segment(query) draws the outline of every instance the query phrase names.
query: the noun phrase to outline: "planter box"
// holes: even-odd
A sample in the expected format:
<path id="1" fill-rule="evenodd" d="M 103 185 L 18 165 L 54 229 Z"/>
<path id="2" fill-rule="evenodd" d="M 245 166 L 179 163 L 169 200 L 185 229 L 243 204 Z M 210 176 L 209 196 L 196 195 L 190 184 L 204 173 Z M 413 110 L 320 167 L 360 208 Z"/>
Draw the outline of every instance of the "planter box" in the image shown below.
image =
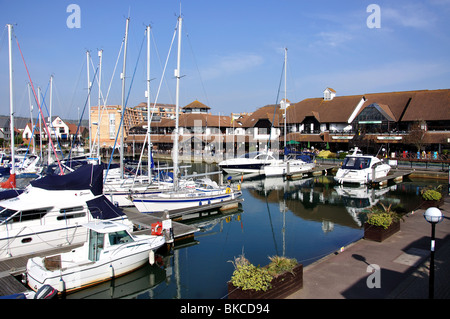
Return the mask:
<path id="1" fill-rule="evenodd" d="M 248 290 L 243 290 L 234 286 L 231 282 L 228 282 L 228 299 L 282 299 L 288 296 L 303 287 L 303 264 L 298 264 L 293 270 L 293 272 L 286 272 L 279 275 L 272 280 L 271 284 L 272 288 L 266 291 L 256 291 L 252 289 Z"/>
<path id="2" fill-rule="evenodd" d="M 393 222 L 386 230 L 385 228 L 380 226 L 376 226 L 366 223 L 364 225 L 364 239 L 371 240 L 379 242 L 381 242 L 400 230 L 400 221 L 396 221 L 398 222 Z"/>

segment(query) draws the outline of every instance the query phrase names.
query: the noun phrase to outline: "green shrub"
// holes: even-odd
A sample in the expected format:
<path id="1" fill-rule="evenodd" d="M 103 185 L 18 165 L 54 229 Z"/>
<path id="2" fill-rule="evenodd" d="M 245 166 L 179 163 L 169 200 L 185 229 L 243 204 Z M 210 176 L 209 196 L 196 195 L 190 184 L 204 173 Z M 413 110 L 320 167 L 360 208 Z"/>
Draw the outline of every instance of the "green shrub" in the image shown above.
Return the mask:
<path id="1" fill-rule="evenodd" d="M 371 214 L 367 222 L 372 225 L 382 227 L 386 229 L 392 224 L 393 219 L 391 215 L 392 214 L 384 213 L 374 213 L 376 214 Z"/>
<path id="2" fill-rule="evenodd" d="M 295 266 L 298 264 L 296 259 L 292 259 L 284 257 L 274 256 L 269 258 L 271 261 L 267 267 L 260 267 L 252 264 L 242 255 L 240 257 L 236 258 L 232 262 L 235 268 L 231 278 L 231 283 L 236 287 L 246 290 L 252 289 L 258 291 L 266 291 L 272 287 L 271 282 L 274 277 L 284 272 L 288 271 L 292 272 Z"/>
<path id="3" fill-rule="evenodd" d="M 292 273 L 292 272 L 294 268 L 298 263 L 296 259 L 279 256 L 272 256 L 274 257 L 269 257 L 270 261 L 271 261 L 267 268 L 268 268 L 269 273 L 273 276 L 275 276 L 284 272 L 288 271 Z"/>
<path id="4" fill-rule="evenodd" d="M 257 267 L 250 263 L 244 256 L 237 258 L 233 264 L 235 267 L 231 280 L 232 284 L 236 287 L 246 290 L 253 289 L 257 291 L 261 290 L 266 291 L 271 288 L 271 282 L 273 278 L 269 273 L 269 271 L 265 268 Z"/>
<path id="5" fill-rule="evenodd" d="M 438 191 L 430 189 L 428 189 L 422 193 L 422 198 L 425 200 L 439 200 L 442 198 L 442 194 Z"/>
<path id="6" fill-rule="evenodd" d="M 379 203 L 379 205 L 374 206 L 370 208 L 370 213 L 368 214 L 368 218 L 367 223 L 376 226 L 382 227 L 386 229 L 394 222 L 400 221 L 403 217 L 391 208 L 392 205 L 386 206 L 382 204 L 384 203 Z"/>

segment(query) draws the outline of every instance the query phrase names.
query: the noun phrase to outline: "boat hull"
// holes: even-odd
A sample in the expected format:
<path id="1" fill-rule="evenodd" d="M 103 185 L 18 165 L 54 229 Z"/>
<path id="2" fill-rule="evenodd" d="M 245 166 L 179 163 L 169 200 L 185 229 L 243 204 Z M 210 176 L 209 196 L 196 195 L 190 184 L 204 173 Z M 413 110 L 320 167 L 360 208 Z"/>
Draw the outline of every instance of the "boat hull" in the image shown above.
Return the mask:
<path id="1" fill-rule="evenodd" d="M 269 165 L 264 167 L 264 174 L 267 176 L 282 176 L 288 174 L 288 173 L 293 174 L 297 174 L 310 171 L 311 170 L 315 167 L 315 164 L 311 163 L 299 162 L 301 163 L 294 162 L 290 162 L 288 165 L 285 161 L 284 163 L 273 165 Z"/>
<path id="2" fill-rule="evenodd" d="M 200 193 L 196 192 L 188 193 L 182 193 L 160 194 L 160 196 L 135 196 L 133 199 L 133 203 L 138 210 L 142 213 L 149 213 L 162 212 L 166 210 L 170 211 L 189 208 L 200 207 L 206 205 L 222 203 L 225 204 L 243 195 L 241 191 L 232 191 L 229 193 L 221 191 L 212 191 L 210 192 L 206 192 Z"/>
<path id="3" fill-rule="evenodd" d="M 350 184 L 366 184 L 372 182 L 375 178 L 379 178 L 387 176 L 391 168 L 388 164 L 384 164 L 379 166 L 375 169 L 375 176 L 373 176 L 373 171 L 371 168 L 367 169 L 359 170 L 344 169 L 340 168 L 336 174 L 335 181 L 341 184 L 347 183 Z"/>
<path id="4" fill-rule="evenodd" d="M 87 260 L 80 262 L 74 263 L 74 266 L 55 269 L 45 265 L 45 258 L 37 257 L 29 259 L 27 266 L 27 285 L 36 292 L 41 287 L 46 284 L 52 286 L 60 292 L 70 293 L 126 274 L 143 266 L 149 261 L 149 252 L 154 251 L 164 244 L 164 237 L 160 236 L 151 236 L 155 238 L 151 243 L 147 241 L 132 242 L 128 245 L 115 252 L 111 252 L 112 256 L 103 258 L 98 261 L 94 262 Z M 70 258 L 70 253 L 60 255 L 62 258 Z"/>

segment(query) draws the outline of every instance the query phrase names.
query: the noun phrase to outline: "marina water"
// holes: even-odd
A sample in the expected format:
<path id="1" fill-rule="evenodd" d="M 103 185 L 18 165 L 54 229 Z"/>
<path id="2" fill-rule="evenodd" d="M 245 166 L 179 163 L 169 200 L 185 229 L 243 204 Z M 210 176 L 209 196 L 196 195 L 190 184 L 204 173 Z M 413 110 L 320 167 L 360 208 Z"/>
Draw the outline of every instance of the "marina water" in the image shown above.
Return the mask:
<path id="1" fill-rule="evenodd" d="M 413 179 L 386 188 L 378 189 L 363 187 L 344 187 L 336 185 L 331 176 L 319 176 L 295 181 L 286 181 L 281 178 L 264 178 L 244 179 L 242 183 L 243 196 L 244 200 L 238 210 L 182 221 L 195 225 L 201 229 L 191 240 L 177 244 L 174 250 L 168 255 L 159 257 L 159 265 L 148 265 L 130 274 L 67 296 L 67 298 L 86 298 L 191 299 L 211 298 L 216 299 L 227 298 L 227 284 L 235 268 L 231 262 L 242 254 L 254 264 L 263 266 L 269 263 L 268 257 L 276 255 L 295 258 L 306 266 L 362 238 L 365 215 L 364 210 L 379 202 L 389 205 L 401 207 L 404 211 L 410 212 L 420 205 L 420 190 L 425 187 L 438 185 L 443 181 Z M 206 164 L 192 164 L 191 172 L 207 172 L 218 171 L 217 166 Z M 232 181 L 238 182 L 242 177 L 233 175 Z"/>

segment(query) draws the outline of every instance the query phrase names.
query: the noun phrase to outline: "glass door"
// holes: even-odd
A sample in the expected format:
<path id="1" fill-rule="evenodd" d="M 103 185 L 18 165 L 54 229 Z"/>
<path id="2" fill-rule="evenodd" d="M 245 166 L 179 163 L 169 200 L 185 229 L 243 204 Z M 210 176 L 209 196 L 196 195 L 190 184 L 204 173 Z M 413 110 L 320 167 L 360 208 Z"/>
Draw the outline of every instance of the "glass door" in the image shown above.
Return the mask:
<path id="1" fill-rule="evenodd" d="M 97 232 L 91 229 L 89 235 L 89 254 L 88 256 L 89 260 L 93 261 L 97 261 L 103 248 L 104 240 L 104 234 L 100 233 Z"/>

